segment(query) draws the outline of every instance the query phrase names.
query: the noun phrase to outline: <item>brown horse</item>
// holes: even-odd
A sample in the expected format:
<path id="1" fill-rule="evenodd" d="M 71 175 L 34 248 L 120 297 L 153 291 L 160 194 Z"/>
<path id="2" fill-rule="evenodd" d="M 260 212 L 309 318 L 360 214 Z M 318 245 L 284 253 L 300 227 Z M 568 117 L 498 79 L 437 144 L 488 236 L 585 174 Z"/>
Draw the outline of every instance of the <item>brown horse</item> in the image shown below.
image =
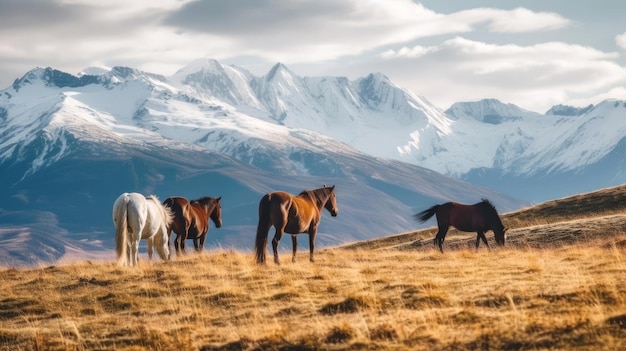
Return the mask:
<path id="1" fill-rule="evenodd" d="M 174 219 L 168 230 L 168 235 L 173 230 L 177 235 L 174 243 L 177 254 L 185 253 L 185 239 L 193 239 L 195 249 L 198 253 L 203 249 L 205 240 L 209 229 L 209 217 L 214 223 L 217 229 L 222 226 L 220 197 L 216 198 L 208 197 L 202 197 L 196 200 L 189 201 L 183 197 L 169 197 L 162 203 L 169 207 L 174 215 Z"/>
<path id="2" fill-rule="evenodd" d="M 323 208 L 329 211 L 333 217 L 337 216 L 338 212 L 334 190 L 335 186 L 327 187 L 311 190 L 306 190 L 296 196 L 280 191 L 268 193 L 261 198 L 259 205 L 259 218 L 255 243 L 256 259 L 257 263 L 265 263 L 267 243 L 269 229 L 273 225 L 275 229 L 275 235 L 272 241 L 272 245 L 275 263 L 279 265 L 278 244 L 285 232 L 292 234 L 293 252 L 292 261 L 295 263 L 297 243 L 295 234 L 304 233 L 309 233 L 310 261 L 314 263 L 314 243 Z"/>
<path id="3" fill-rule="evenodd" d="M 489 250 L 489 245 L 484 233 L 489 230 L 494 231 L 495 240 L 498 245 L 504 245 L 506 236 L 505 234 L 506 230 L 495 208 L 488 199 L 482 199 L 482 201 L 473 205 L 467 205 L 454 202 L 450 202 L 434 206 L 413 216 L 421 222 L 424 222 L 436 214 L 438 225 L 438 231 L 434 240 L 434 243 L 443 254 L 443 245 L 447 231 L 451 225 L 461 231 L 472 232 L 477 231 L 476 249 L 478 249 L 481 238 Z"/>

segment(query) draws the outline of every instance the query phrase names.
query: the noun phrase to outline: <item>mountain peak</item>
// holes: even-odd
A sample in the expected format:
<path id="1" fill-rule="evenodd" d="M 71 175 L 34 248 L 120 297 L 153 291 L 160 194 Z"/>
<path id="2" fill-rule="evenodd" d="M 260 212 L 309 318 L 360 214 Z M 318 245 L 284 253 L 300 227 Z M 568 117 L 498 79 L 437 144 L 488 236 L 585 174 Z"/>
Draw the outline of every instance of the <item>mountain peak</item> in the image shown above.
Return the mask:
<path id="1" fill-rule="evenodd" d="M 110 72 L 111 71 L 111 67 L 101 66 L 91 66 L 85 68 L 78 73 L 77 76 L 83 76 L 88 75 L 97 76 L 106 74 Z"/>
<path id="2" fill-rule="evenodd" d="M 283 77 L 287 76 L 291 77 L 295 75 L 283 64 L 279 62 L 280 63 L 277 63 L 273 66 L 265 77 L 266 81 L 271 81 L 277 79 L 281 76 Z"/>
<path id="3" fill-rule="evenodd" d="M 572 116 L 579 116 L 584 114 L 588 112 L 594 108 L 593 104 L 581 108 L 567 105 L 558 104 L 549 109 L 546 113 L 546 115 Z"/>
<path id="4" fill-rule="evenodd" d="M 201 58 L 193 61 L 184 67 L 177 71 L 174 75 L 177 76 L 185 76 L 200 72 L 223 72 L 224 69 L 221 63 L 216 60 L 208 58 Z"/>
<path id="5" fill-rule="evenodd" d="M 536 113 L 525 110 L 511 103 L 504 103 L 497 99 L 490 98 L 472 102 L 461 102 L 455 103 L 447 110 L 445 112 L 449 117 L 456 120 L 463 119 L 470 119 L 472 118 L 490 124 L 499 124 L 505 121 L 519 119 L 526 116 L 537 115 Z"/>
<path id="6" fill-rule="evenodd" d="M 99 81 L 99 77 L 92 75 L 83 75 L 79 77 L 48 67 L 46 69 L 38 67 L 26 73 L 23 77 L 15 80 L 13 87 L 16 91 L 28 84 L 32 84 L 39 80 L 46 86 L 52 86 L 61 88 L 68 87 L 79 87 L 100 82 Z"/>

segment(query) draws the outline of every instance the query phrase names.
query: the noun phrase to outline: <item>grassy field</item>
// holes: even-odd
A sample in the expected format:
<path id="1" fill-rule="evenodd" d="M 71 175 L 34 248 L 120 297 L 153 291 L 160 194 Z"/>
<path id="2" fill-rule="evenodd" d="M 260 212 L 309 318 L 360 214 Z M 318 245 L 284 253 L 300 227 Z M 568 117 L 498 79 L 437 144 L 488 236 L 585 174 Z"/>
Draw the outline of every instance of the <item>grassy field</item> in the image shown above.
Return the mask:
<path id="1" fill-rule="evenodd" d="M 138 268 L 122 268 L 110 263 L 86 262 L 29 269 L 0 268 L 0 350 L 412 350 L 626 350 L 626 214 L 624 207 L 625 186 L 563 199 L 502 216 L 510 231 L 506 248 L 473 250 L 475 234 L 450 232 L 442 255 L 432 247 L 433 230 L 418 231 L 320 251 L 312 265 L 304 252 L 297 263 L 290 263 L 288 245 L 283 243 L 283 265 L 255 265 L 251 252 L 215 251 L 162 263 L 141 262 Z M 599 210 L 595 205 L 613 203 Z"/>

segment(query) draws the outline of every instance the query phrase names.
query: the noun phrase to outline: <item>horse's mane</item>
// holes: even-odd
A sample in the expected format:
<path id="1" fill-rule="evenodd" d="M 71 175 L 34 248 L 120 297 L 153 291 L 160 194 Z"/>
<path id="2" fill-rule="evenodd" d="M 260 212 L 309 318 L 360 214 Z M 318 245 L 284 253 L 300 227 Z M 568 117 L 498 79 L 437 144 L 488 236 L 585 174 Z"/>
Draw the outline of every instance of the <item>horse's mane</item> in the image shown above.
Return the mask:
<path id="1" fill-rule="evenodd" d="M 324 188 L 320 188 L 312 190 L 305 190 L 301 192 L 298 196 L 308 197 L 309 198 L 315 202 L 323 202 L 327 200 L 326 195 L 333 190 L 332 189 L 331 187 L 322 187 Z"/>
<path id="2" fill-rule="evenodd" d="M 162 205 L 160 201 L 156 195 L 148 195 L 150 196 L 146 196 L 146 200 L 153 201 L 157 207 L 158 210 L 162 212 L 163 218 L 165 222 L 166 222 L 168 226 L 173 221 L 174 217 L 172 210 L 169 206 Z"/>
<path id="3" fill-rule="evenodd" d="M 484 204 L 491 213 L 490 214 L 492 215 L 502 224 L 501 220 L 495 207 L 488 199 L 483 198 L 481 202 L 481 204 Z"/>
<path id="4" fill-rule="evenodd" d="M 480 199 L 482 200 L 481 203 L 488 205 L 490 208 L 491 209 L 497 213 L 497 211 L 495 207 L 491 202 L 491 201 L 485 198 Z"/>
<path id="5" fill-rule="evenodd" d="M 205 203 L 209 203 L 216 200 L 217 199 L 210 197 L 206 196 L 193 200 L 189 201 L 192 202 Z"/>

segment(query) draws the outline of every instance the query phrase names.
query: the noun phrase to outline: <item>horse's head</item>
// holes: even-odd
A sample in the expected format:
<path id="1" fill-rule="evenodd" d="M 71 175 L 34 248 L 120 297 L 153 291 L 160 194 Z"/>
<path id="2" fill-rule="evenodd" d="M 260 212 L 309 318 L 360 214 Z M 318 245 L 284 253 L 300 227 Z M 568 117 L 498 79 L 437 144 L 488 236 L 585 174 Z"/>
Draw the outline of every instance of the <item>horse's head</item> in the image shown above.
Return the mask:
<path id="1" fill-rule="evenodd" d="M 338 210 L 336 201 L 336 197 L 334 191 L 335 186 L 328 187 L 327 188 L 325 184 L 324 187 L 325 189 L 329 189 L 329 195 L 328 199 L 324 205 L 324 208 L 332 215 L 330 216 L 336 217 L 338 214 Z"/>
<path id="2" fill-rule="evenodd" d="M 221 197 L 219 197 L 215 199 L 215 206 L 210 216 L 212 220 L 215 224 L 216 228 L 220 228 L 222 225 L 221 206 L 221 202 L 220 204 Z"/>
<path id="3" fill-rule="evenodd" d="M 504 246 L 506 238 L 506 228 L 504 227 L 495 207 L 490 201 L 486 199 L 482 199 L 483 215 L 487 217 L 487 220 L 490 224 L 492 230 L 493 230 L 496 243 L 500 246 Z"/>
<path id="4" fill-rule="evenodd" d="M 507 228 L 506 228 L 503 226 L 493 230 L 494 232 L 494 236 L 497 244 L 501 246 L 503 246 L 505 245 L 506 235 Z"/>

